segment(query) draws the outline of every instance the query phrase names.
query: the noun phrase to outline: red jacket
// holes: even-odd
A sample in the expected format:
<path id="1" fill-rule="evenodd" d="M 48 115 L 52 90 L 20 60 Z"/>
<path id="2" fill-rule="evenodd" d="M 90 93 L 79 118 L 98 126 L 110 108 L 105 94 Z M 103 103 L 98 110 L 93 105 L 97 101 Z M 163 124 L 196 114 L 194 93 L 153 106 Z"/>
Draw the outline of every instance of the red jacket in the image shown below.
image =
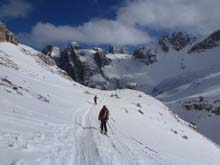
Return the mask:
<path id="1" fill-rule="evenodd" d="M 109 118 L 109 110 L 104 106 L 101 110 L 99 114 L 98 120 L 105 121 L 107 121 Z"/>

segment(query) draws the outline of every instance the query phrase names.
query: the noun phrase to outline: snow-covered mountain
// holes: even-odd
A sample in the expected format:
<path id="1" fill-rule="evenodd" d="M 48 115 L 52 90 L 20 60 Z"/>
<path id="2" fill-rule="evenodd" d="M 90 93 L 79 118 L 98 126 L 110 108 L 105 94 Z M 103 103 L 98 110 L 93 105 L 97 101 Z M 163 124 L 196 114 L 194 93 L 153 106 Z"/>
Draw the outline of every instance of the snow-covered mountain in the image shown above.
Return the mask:
<path id="1" fill-rule="evenodd" d="M 166 45 L 170 46 L 164 52 L 163 48 L 154 50 L 155 57 L 157 60 L 151 64 L 145 65 L 145 59 L 139 59 L 125 55 L 113 56 L 107 55 L 112 61 L 111 65 L 105 66 L 104 73 L 112 77 L 116 77 L 120 79 L 120 83 L 125 86 L 127 82 L 132 81 L 138 83 L 138 89 L 156 97 L 162 101 L 175 113 L 185 120 L 193 124 L 197 127 L 197 130 L 213 140 L 220 145 L 220 134 L 217 130 L 220 123 L 220 106 L 219 104 L 220 96 L 219 92 L 220 88 L 219 84 L 220 80 L 219 74 L 220 72 L 220 53 L 220 31 L 217 31 L 206 38 L 197 41 L 189 40 L 189 44 L 182 48 L 177 50 L 171 43 Z M 185 45 L 183 44 L 175 44 L 178 45 Z"/>
<path id="2" fill-rule="evenodd" d="M 220 54 L 220 30 L 206 37 L 201 39 L 181 33 L 169 34 L 163 34 L 156 45 L 149 47 L 138 48 L 133 55 L 129 54 L 118 54 L 123 52 L 121 48 L 110 47 L 109 54 L 99 48 L 94 48 L 90 50 L 81 49 L 76 43 L 71 43 L 68 48 L 62 49 L 51 47 L 49 54 L 63 70 L 66 70 L 73 79 L 89 87 L 105 89 L 121 89 L 129 87 L 129 84 L 135 84 L 135 88 L 146 93 L 158 98 L 165 103 L 176 113 L 185 120 L 196 125 L 198 130 L 216 142 L 220 144 L 220 134 L 216 130 L 220 123 L 220 108 L 219 101 L 220 99 L 219 88 Z"/>
<path id="3" fill-rule="evenodd" d="M 19 44 L 18 46 L 8 43 L 0 43 L 0 103 L 1 107 L 0 114 L 0 164 L 9 165 L 19 165 L 23 164 L 40 165 L 60 165 L 81 164 L 79 165 L 102 164 L 150 164 L 154 165 L 158 164 L 193 165 L 208 165 L 206 164 L 218 165 L 220 161 L 220 148 L 215 144 L 197 132 L 187 123 L 177 117 L 164 105 L 160 102 L 144 93 L 130 90 L 102 91 L 85 87 L 73 81 L 50 60 L 47 56 L 43 55 L 29 47 Z M 101 135 L 99 129 L 99 123 L 97 119 L 99 111 L 104 104 L 110 109 L 110 116 L 108 136 Z M 130 57 L 123 55 L 112 58 L 112 64 L 120 59 L 129 60 Z M 93 105 L 93 95 L 98 95 L 98 105 Z"/>
<path id="4" fill-rule="evenodd" d="M 50 45 L 46 47 L 43 51 L 44 54 L 46 54 L 55 60 L 56 64 L 62 69 L 66 71 L 73 79 L 74 80 L 84 85 L 95 88 L 104 89 L 109 89 L 109 80 L 106 79 L 105 74 L 104 76 L 101 68 L 110 63 L 110 60 L 106 57 L 104 52 L 100 48 L 86 49 L 81 49 L 79 45 L 75 42 L 71 42 L 68 46 L 67 48 L 61 49 L 57 47 L 54 47 Z"/>
<path id="5" fill-rule="evenodd" d="M 156 45 L 152 46 L 139 48 L 134 51 L 133 55 L 124 48 L 118 48 L 110 45 L 109 51 L 102 50 L 101 48 L 83 49 L 75 42 L 71 42 L 66 48 L 60 48 L 49 45 L 42 52 L 55 60 L 56 64 L 62 69 L 66 71 L 74 80 L 89 87 L 105 89 L 125 88 L 128 82 L 136 82 L 139 89 L 150 94 L 155 94 L 167 89 L 159 89 L 160 83 L 165 83 L 171 79 L 180 75 L 184 75 L 193 72 L 206 68 L 216 63 L 215 57 L 210 60 L 212 61 L 207 61 L 208 56 L 203 57 L 203 63 L 199 61 L 198 63 L 199 55 L 193 55 L 200 52 L 214 48 L 219 45 L 220 37 L 219 38 L 220 31 L 216 31 L 204 40 L 200 40 L 188 35 L 181 33 L 163 34 Z M 206 66 L 199 66 L 204 63 Z M 192 59 L 192 62 L 187 62 Z"/>

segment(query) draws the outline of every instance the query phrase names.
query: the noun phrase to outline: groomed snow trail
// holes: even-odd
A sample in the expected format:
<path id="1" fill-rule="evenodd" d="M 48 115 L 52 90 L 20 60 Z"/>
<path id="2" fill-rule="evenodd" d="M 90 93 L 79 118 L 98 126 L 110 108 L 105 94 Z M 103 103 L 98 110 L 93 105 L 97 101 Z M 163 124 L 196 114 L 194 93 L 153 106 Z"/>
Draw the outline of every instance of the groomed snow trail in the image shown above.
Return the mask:
<path id="1" fill-rule="evenodd" d="M 100 124 L 98 120 L 98 114 L 103 104 L 108 104 L 108 100 L 104 98 L 99 105 L 95 105 L 90 101 L 85 105 L 80 108 L 75 113 L 73 121 L 74 137 L 74 146 L 75 150 L 73 156 L 73 164 L 76 165 L 142 165 L 150 164 L 148 165 L 165 164 L 172 164 L 172 162 L 161 156 L 158 152 L 153 150 L 153 149 L 141 146 L 142 144 L 134 138 L 128 137 L 121 132 L 114 123 L 114 121 L 111 117 L 107 124 L 108 128 L 108 134 L 107 136 L 100 133 Z M 172 161 L 176 163 L 179 161 Z M 181 164 L 182 161 L 178 163 Z"/>

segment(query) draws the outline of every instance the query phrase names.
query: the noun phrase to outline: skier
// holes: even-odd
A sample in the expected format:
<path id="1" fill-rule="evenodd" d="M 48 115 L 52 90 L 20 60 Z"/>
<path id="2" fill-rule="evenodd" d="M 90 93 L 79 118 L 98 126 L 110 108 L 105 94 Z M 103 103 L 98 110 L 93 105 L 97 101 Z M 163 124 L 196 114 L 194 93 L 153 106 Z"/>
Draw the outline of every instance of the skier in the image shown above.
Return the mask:
<path id="1" fill-rule="evenodd" d="M 94 103 L 97 104 L 97 99 L 99 98 L 95 95 L 94 99 Z"/>
<path id="2" fill-rule="evenodd" d="M 107 125 L 106 125 L 109 118 L 109 111 L 105 105 L 104 105 L 100 112 L 99 113 L 98 121 L 99 119 L 101 122 L 101 133 L 105 133 L 103 134 L 107 135 Z M 104 131 L 106 132 L 103 132 Z"/>

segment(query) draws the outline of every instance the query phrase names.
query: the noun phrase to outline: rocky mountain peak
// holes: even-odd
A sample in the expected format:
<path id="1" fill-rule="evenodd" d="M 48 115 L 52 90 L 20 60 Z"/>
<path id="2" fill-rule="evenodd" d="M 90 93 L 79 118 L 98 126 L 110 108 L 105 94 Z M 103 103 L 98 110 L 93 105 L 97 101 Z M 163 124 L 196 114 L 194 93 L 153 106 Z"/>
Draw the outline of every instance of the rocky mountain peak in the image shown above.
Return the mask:
<path id="1" fill-rule="evenodd" d="M 187 34 L 181 33 L 183 32 L 177 32 L 179 33 L 175 33 L 167 34 L 169 33 L 164 33 L 159 40 L 159 44 L 164 52 L 168 52 L 171 47 L 175 50 L 178 51 L 182 50 L 184 48 L 188 45 L 192 43 L 195 39 L 195 37 L 192 37 Z"/>
<path id="2" fill-rule="evenodd" d="M 102 72 L 101 68 L 105 66 L 110 64 L 111 60 L 107 58 L 105 52 L 100 48 L 94 47 L 96 48 L 88 49 L 81 49 L 80 45 L 78 43 L 74 42 L 70 42 L 67 47 L 68 48 L 64 48 L 60 49 L 60 48 L 49 45 L 43 50 L 43 53 L 51 57 L 61 69 L 65 70 L 72 79 L 80 83 L 90 87 L 97 88 L 106 89 L 108 84 L 108 82 Z"/>
<path id="3" fill-rule="evenodd" d="M 129 49 L 124 47 L 122 48 L 116 46 L 110 45 L 109 48 L 109 53 L 114 54 L 129 54 L 130 56 L 131 52 L 128 50 Z"/>
<path id="4" fill-rule="evenodd" d="M 77 50 L 81 49 L 80 45 L 76 42 L 73 42 L 73 41 L 69 43 L 68 48 L 71 49 Z"/>
<path id="5" fill-rule="evenodd" d="M 136 49 L 133 55 L 135 55 L 133 56 L 139 59 L 143 59 L 146 64 L 148 65 L 153 63 L 157 61 L 157 51 L 155 49 L 151 49 L 144 47 Z"/>
<path id="6" fill-rule="evenodd" d="M 159 40 L 159 44 L 164 52 L 168 52 L 169 50 L 169 46 L 170 44 L 169 39 L 169 35 L 170 34 L 164 33 Z"/>
<path id="7" fill-rule="evenodd" d="M 2 42 L 6 42 L 4 41 L 9 42 L 10 42 L 17 45 L 18 44 L 18 40 L 16 36 L 9 30 L 7 29 L 5 24 L 4 23 L 0 21 L 0 41 Z"/>
<path id="8" fill-rule="evenodd" d="M 53 47 L 52 45 L 48 45 L 42 50 L 42 54 L 43 53 L 46 55 L 50 55 L 52 51 Z"/>
<path id="9" fill-rule="evenodd" d="M 215 47 L 220 46 L 220 30 L 216 31 L 202 41 L 194 45 L 189 51 L 189 53 L 195 52 L 199 52 L 203 51 L 207 49 L 210 49 Z"/>

